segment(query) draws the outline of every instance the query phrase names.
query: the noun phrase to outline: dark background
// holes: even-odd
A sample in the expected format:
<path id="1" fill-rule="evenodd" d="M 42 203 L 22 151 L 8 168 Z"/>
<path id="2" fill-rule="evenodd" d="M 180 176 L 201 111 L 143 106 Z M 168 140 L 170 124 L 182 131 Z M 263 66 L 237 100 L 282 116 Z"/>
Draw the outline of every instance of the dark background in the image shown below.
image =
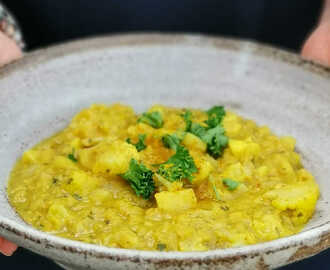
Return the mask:
<path id="1" fill-rule="evenodd" d="M 189 32 L 254 39 L 259 41 L 294 50 L 298 50 L 307 35 L 316 24 L 323 0 L 157 0 L 78 0 L 2 0 L 13 13 L 21 24 L 29 48 L 33 49 L 38 47 L 73 39 L 95 35 L 123 32 L 142 31 Z"/>
<path id="2" fill-rule="evenodd" d="M 201 33 L 205 34 L 225 36 L 255 40 L 294 51 L 299 51 L 304 41 L 317 22 L 321 10 L 322 0 L 312 0 L 159 0 L 78 0 L 6 0 L 3 1 L 16 17 L 21 26 L 29 50 L 50 45 L 69 40 L 85 37 L 123 32 L 143 32 L 148 31 Z M 1 269 L 13 269 L 56 270 L 61 269 L 48 260 L 23 249 L 19 249 L 14 256 L 7 258 L 0 255 L 0 261 Z M 330 251 L 326 251 L 321 254 L 304 261 L 282 268 L 282 270 L 330 269 Z"/>

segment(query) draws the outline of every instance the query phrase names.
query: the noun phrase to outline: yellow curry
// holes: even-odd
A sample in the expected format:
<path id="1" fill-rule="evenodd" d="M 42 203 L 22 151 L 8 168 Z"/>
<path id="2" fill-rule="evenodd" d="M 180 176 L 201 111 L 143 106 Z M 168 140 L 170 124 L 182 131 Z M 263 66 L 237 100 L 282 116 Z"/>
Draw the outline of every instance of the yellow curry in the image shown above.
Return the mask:
<path id="1" fill-rule="evenodd" d="M 77 114 L 68 127 L 25 152 L 11 172 L 8 188 L 8 195 L 11 204 L 26 222 L 39 229 L 61 237 L 112 247 L 146 250 L 177 251 L 200 251 L 246 245 L 267 241 L 294 234 L 300 231 L 313 214 L 319 194 L 319 189 L 312 175 L 302 166 L 299 154 L 295 152 L 295 139 L 287 136 L 281 137 L 275 136 L 267 126 L 257 126 L 253 121 L 245 119 L 232 112 L 226 111 L 220 105 L 205 111 L 190 109 L 181 109 L 155 105 L 142 115 L 137 115 L 131 107 L 119 104 L 109 105 L 93 105 Z"/>

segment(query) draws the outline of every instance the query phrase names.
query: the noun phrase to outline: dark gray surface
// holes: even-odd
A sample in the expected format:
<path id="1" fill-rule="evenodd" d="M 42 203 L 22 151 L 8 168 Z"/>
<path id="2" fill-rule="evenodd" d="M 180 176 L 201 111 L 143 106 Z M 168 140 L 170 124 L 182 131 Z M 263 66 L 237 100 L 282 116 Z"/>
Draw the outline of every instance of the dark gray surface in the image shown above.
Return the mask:
<path id="1" fill-rule="evenodd" d="M 204 0 L 164 0 L 160 1 L 150 0 L 129 1 L 125 0 L 56 0 L 3 0 L 17 18 L 22 28 L 27 45 L 31 49 L 72 39 L 111 33 L 139 31 L 191 32 L 251 39 L 298 51 L 302 43 L 317 21 L 322 0 Z"/>
<path id="2" fill-rule="evenodd" d="M 31 252 L 27 250 L 21 248 L 11 257 L 7 257 L 0 255 L 0 269 L 23 270 L 23 269 L 44 270 L 61 270 L 61 268 L 51 261 L 46 258 L 42 257 Z M 283 267 L 278 270 L 329 270 L 330 254 L 330 249 L 317 255 L 305 260 Z"/>

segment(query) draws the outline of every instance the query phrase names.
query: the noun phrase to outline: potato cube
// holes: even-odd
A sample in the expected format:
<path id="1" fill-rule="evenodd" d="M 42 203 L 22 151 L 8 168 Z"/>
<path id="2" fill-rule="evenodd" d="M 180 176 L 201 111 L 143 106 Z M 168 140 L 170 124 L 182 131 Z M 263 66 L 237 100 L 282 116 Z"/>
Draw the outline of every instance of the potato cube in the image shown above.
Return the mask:
<path id="1" fill-rule="evenodd" d="M 203 152 L 207 151 L 206 150 L 206 145 L 201 139 L 194 135 L 190 133 L 187 133 L 184 138 L 182 143 L 187 147 L 193 149 L 199 150 Z"/>
<path id="2" fill-rule="evenodd" d="M 174 191 L 175 192 L 164 191 L 156 194 L 155 196 L 157 203 L 158 208 L 169 211 L 180 211 L 189 209 L 195 207 L 197 203 L 197 199 L 196 199 L 194 191 L 191 189 L 184 189 L 186 190 Z"/>
<path id="3" fill-rule="evenodd" d="M 69 181 L 66 185 L 65 189 L 72 194 L 86 195 L 88 193 L 94 190 L 98 185 L 97 179 L 93 179 L 93 178 L 88 176 L 85 172 L 81 171 L 74 171 L 72 174 L 71 181 Z"/>

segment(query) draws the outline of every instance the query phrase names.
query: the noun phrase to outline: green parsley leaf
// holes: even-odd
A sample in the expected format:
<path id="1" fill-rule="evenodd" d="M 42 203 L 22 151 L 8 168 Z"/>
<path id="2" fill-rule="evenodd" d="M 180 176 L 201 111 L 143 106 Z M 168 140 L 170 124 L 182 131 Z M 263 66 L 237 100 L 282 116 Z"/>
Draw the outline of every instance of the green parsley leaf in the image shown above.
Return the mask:
<path id="1" fill-rule="evenodd" d="M 139 197 L 140 196 L 145 199 L 149 199 L 153 193 L 155 189 L 155 185 L 153 179 L 153 172 L 146 167 L 141 163 L 138 163 L 138 161 L 134 159 L 131 159 L 128 170 L 125 174 L 121 175 L 122 177 L 130 183 L 130 185 Z"/>
<path id="2" fill-rule="evenodd" d="M 228 144 L 228 138 L 225 134 L 225 130 L 221 125 L 222 120 L 225 115 L 224 107 L 220 106 L 215 106 L 207 111 L 208 116 L 208 120 L 204 122 L 208 126 L 203 126 L 197 123 L 192 123 L 188 131 L 195 135 L 207 144 L 207 151 L 212 157 L 217 158 L 222 154 L 224 149 Z"/>
<path id="3" fill-rule="evenodd" d="M 187 110 L 186 109 L 185 114 L 184 112 L 181 116 L 183 117 L 186 124 L 185 132 L 186 131 L 190 131 L 192 123 L 192 115 L 191 111 Z"/>
<path id="4" fill-rule="evenodd" d="M 213 107 L 207 111 L 208 116 L 208 120 L 205 121 L 206 124 L 211 128 L 215 127 L 220 124 L 221 124 L 222 120 L 225 115 L 226 114 L 223 106 L 215 106 Z"/>
<path id="5" fill-rule="evenodd" d="M 205 134 L 203 135 L 201 139 L 207 144 L 207 151 L 212 157 L 217 158 L 221 155 L 225 147 L 227 147 L 228 143 L 228 137 L 224 135 L 224 128 L 219 125 L 215 127 L 207 130 Z"/>
<path id="6" fill-rule="evenodd" d="M 182 140 L 177 134 L 173 134 L 171 135 L 167 134 L 162 137 L 162 141 L 165 147 L 172 149 L 176 151 Z"/>
<path id="7" fill-rule="evenodd" d="M 164 251 L 166 248 L 167 247 L 166 244 L 160 243 L 157 244 L 157 249 L 160 251 Z"/>
<path id="8" fill-rule="evenodd" d="M 191 127 L 190 132 L 198 137 L 202 138 L 205 134 L 207 130 L 207 128 L 197 123 L 192 123 Z"/>
<path id="9" fill-rule="evenodd" d="M 157 129 L 162 127 L 164 123 L 163 120 L 161 113 L 157 111 L 153 111 L 155 112 L 145 113 L 143 113 L 141 117 L 138 120 L 138 122 L 141 122 L 149 125 Z"/>
<path id="10" fill-rule="evenodd" d="M 184 147 L 178 144 L 176 153 L 168 159 L 165 163 L 161 164 L 157 172 L 160 175 L 166 179 L 171 182 L 178 181 L 185 179 L 192 181 L 193 177 L 192 174 L 198 171 L 193 159 L 190 155 L 188 150 Z"/>
<path id="11" fill-rule="evenodd" d="M 199 124 L 195 123 L 193 123 L 191 129 L 191 133 L 197 136 L 204 142 L 207 144 L 207 151 L 212 157 L 217 158 L 221 155 L 225 147 L 227 147 L 228 143 L 228 137 L 224 135 L 225 130 L 224 129 L 224 128 L 219 125 L 218 125 L 213 128 L 208 128 L 204 127 Z"/>
<path id="12" fill-rule="evenodd" d="M 239 185 L 240 184 L 239 182 L 228 178 L 224 178 L 222 181 L 224 185 L 228 188 L 228 190 L 232 191 L 236 189 Z"/>
<path id="13" fill-rule="evenodd" d="M 144 142 L 146 138 L 146 134 L 139 134 L 138 137 L 138 142 L 136 144 L 132 143 L 130 138 L 126 139 L 126 142 L 135 146 L 138 152 L 142 151 L 142 150 L 146 149 L 147 146 L 146 146 Z"/>
<path id="14" fill-rule="evenodd" d="M 72 152 L 73 153 L 68 154 L 68 156 L 67 157 L 74 162 L 78 162 L 77 158 L 75 156 L 75 150 L 73 147 Z"/>

